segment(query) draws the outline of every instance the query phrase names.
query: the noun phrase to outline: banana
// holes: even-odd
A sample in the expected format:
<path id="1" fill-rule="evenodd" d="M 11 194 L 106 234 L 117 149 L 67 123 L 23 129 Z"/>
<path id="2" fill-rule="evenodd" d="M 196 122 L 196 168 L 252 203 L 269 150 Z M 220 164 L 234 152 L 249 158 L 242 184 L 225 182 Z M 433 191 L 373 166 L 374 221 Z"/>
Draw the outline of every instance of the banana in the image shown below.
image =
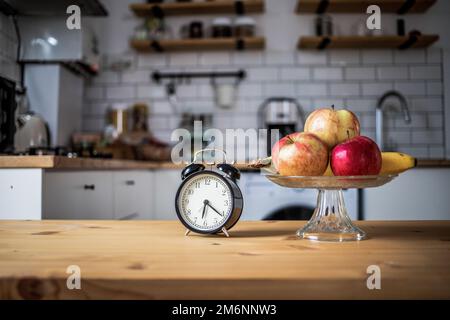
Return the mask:
<path id="1" fill-rule="evenodd" d="M 407 154 L 396 152 L 382 152 L 382 167 L 380 173 L 381 175 L 386 174 L 397 174 L 403 172 L 416 166 L 417 162 L 417 159 Z"/>

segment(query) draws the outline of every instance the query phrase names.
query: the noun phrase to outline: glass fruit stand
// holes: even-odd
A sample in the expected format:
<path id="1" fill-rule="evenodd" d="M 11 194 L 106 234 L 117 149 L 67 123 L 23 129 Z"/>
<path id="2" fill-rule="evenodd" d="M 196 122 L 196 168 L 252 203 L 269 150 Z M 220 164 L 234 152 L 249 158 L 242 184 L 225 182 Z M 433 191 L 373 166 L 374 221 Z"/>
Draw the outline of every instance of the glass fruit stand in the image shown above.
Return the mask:
<path id="1" fill-rule="evenodd" d="M 270 181 L 281 186 L 291 188 L 310 188 L 318 189 L 317 205 L 311 218 L 306 225 L 297 231 L 297 236 L 304 239 L 320 241 L 331 241 L 335 242 L 363 240 L 367 234 L 362 230 L 353 224 L 346 210 L 343 194 L 343 189 L 358 188 L 356 189 L 379 187 L 393 180 L 398 175 L 352 176 L 281 176 L 270 169 L 263 168 L 262 172 Z"/>

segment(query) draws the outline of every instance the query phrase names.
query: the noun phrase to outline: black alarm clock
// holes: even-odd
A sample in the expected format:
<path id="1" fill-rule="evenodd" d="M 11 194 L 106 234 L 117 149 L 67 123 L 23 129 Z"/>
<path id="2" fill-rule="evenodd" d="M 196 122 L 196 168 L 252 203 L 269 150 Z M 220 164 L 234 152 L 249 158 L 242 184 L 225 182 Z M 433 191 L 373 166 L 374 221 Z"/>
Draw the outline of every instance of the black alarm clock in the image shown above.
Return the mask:
<path id="1" fill-rule="evenodd" d="M 175 200 L 175 207 L 178 218 L 187 229 L 186 236 L 191 231 L 202 234 L 210 234 L 223 233 L 229 238 L 228 231 L 237 223 L 241 215 L 243 207 L 243 199 L 242 194 L 237 182 L 240 178 L 240 174 L 239 170 L 230 164 L 226 164 L 226 155 L 224 151 L 217 149 L 204 149 L 197 152 L 194 157 L 194 161 L 181 171 L 181 176 L 182 182 L 177 192 Z M 197 154 L 207 151 L 218 151 L 224 152 L 225 162 L 216 165 L 215 163 L 211 164 L 209 169 L 202 163 L 196 163 Z"/>

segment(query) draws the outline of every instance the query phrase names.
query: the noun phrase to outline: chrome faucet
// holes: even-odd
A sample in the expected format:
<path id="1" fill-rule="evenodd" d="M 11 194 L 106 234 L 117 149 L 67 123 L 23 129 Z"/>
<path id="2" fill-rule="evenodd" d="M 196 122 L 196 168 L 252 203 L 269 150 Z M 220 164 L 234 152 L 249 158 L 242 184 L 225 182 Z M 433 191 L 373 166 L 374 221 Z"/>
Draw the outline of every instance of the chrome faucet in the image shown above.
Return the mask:
<path id="1" fill-rule="evenodd" d="M 383 118 L 383 112 L 386 100 L 391 97 L 397 98 L 399 100 L 401 109 L 405 123 L 409 124 L 411 121 L 408 105 L 405 97 L 400 93 L 396 91 L 392 90 L 385 93 L 378 101 L 376 108 L 376 141 L 381 151 L 385 150 L 384 149 Z M 388 105 L 391 107 L 393 105 Z"/>

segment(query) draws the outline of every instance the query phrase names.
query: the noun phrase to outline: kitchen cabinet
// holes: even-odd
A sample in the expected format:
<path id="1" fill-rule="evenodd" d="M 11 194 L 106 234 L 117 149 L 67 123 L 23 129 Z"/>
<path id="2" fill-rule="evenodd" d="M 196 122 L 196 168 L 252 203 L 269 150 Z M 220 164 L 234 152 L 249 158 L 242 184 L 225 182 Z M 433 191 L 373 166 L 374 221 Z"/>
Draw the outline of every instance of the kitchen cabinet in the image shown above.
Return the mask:
<path id="1" fill-rule="evenodd" d="M 154 196 L 155 200 L 154 213 L 153 219 L 168 220 L 177 219 L 177 218 L 174 206 L 176 193 L 181 182 L 180 170 L 158 170 L 154 172 Z"/>
<path id="2" fill-rule="evenodd" d="M 45 173 L 43 187 L 43 219 L 113 219 L 113 173 L 110 171 L 76 171 L 66 172 L 51 172 Z"/>
<path id="3" fill-rule="evenodd" d="M 117 219 L 121 220 L 144 219 L 152 219 L 153 199 L 152 193 L 153 179 L 153 173 L 149 171 L 139 171 L 126 170 L 122 171 L 66 171 L 46 172 L 44 177 L 43 196 L 43 219 Z"/>
<path id="4" fill-rule="evenodd" d="M 114 218 L 121 220 L 151 219 L 154 199 L 152 190 L 153 182 L 153 172 L 147 171 L 119 171 L 113 173 L 114 201 Z"/>
<path id="5" fill-rule="evenodd" d="M 382 187 L 370 189 L 365 189 L 363 193 L 363 199 L 364 219 L 369 220 L 450 220 L 450 199 L 449 195 L 450 185 L 450 169 L 446 168 L 417 168 L 403 173 L 391 182 Z"/>
<path id="6" fill-rule="evenodd" d="M 42 170 L 38 169 L 2 169 L 0 172 L 0 220 L 7 219 L 27 219 L 40 220 L 41 218 L 42 200 L 41 194 L 42 184 Z"/>

